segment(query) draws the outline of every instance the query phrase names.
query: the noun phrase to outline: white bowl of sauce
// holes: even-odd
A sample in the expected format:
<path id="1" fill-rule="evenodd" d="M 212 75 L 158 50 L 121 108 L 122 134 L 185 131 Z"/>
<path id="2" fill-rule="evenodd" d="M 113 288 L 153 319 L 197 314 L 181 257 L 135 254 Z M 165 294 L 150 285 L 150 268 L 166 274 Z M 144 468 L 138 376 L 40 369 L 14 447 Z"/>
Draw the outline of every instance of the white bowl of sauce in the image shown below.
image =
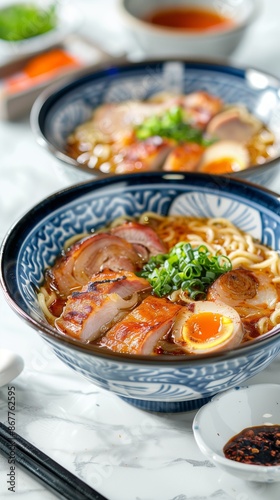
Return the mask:
<path id="1" fill-rule="evenodd" d="M 177 0 L 173 2 L 169 0 L 151 0 L 147 2 L 140 2 L 136 0 L 119 0 L 119 10 L 123 24 L 129 34 L 132 44 L 136 45 L 144 56 L 158 57 L 171 56 L 207 56 L 224 57 L 228 56 L 237 48 L 249 26 L 255 18 L 259 7 L 258 1 L 250 0 L 240 0 L 236 3 L 229 0 L 218 1 L 214 0 Z"/>
<path id="2" fill-rule="evenodd" d="M 237 387 L 215 396 L 212 400 L 198 411 L 193 422 L 193 430 L 195 439 L 199 448 L 206 457 L 222 470 L 243 480 L 270 483 L 280 481 L 280 384 L 257 384 L 251 386 Z"/>

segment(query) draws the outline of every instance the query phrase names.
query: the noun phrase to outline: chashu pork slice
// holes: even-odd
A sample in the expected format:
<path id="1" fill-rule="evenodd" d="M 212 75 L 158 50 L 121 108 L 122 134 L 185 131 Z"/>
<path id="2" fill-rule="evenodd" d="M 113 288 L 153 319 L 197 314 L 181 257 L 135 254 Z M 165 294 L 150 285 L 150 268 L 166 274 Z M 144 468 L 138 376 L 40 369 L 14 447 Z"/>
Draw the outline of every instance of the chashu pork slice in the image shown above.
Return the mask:
<path id="1" fill-rule="evenodd" d="M 162 241 L 154 230 L 150 227 L 146 225 L 136 222 L 124 222 L 126 223 L 117 226 L 111 230 L 111 234 L 112 234 L 127 241 L 132 244 L 134 249 L 142 258 L 143 262 L 149 260 L 150 256 L 168 252 L 167 245 Z"/>
<path id="2" fill-rule="evenodd" d="M 221 111 L 223 106 L 223 102 L 220 98 L 205 91 L 196 91 L 185 95 L 181 96 L 180 104 L 183 108 L 185 112 L 186 117 L 191 124 L 195 127 L 202 129 L 204 129 L 212 118 L 219 112 Z"/>
<path id="3" fill-rule="evenodd" d="M 108 270 L 104 270 L 106 271 L 95 274 L 88 283 L 80 291 L 74 292 L 68 299 L 61 315 L 55 322 L 55 325 L 59 331 L 84 342 L 88 342 L 93 341 L 119 321 L 151 291 L 151 287 L 146 279 L 138 277 L 133 273 L 125 271 L 115 272 Z"/>
<path id="4" fill-rule="evenodd" d="M 186 142 L 175 147 L 168 156 L 163 166 L 163 171 L 185 172 L 189 172 L 197 170 L 205 149 L 204 147 L 196 143 Z"/>
<path id="5" fill-rule="evenodd" d="M 59 292 L 62 297 L 66 297 L 75 290 L 81 290 L 82 286 L 86 285 L 93 275 L 108 268 L 114 271 L 125 270 L 134 272 L 140 264 L 141 260 L 131 244 L 123 239 L 108 233 L 95 233 L 77 242 L 63 255 L 58 260 L 53 267 L 47 270 L 46 274 L 46 278 L 51 287 Z"/>
<path id="6" fill-rule="evenodd" d="M 137 307 L 130 312 L 125 318 L 113 327 L 99 340 L 98 344 L 116 352 L 131 354 L 152 354 L 157 343 L 172 327 L 179 312 L 183 306 L 175 304 L 164 298 L 160 298 L 150 295 Z"/>
<path id="7" fill-rule="evenodd" d="M 158 136 L 153 136 L 143 140 L 136 140 L 125 148 L 123 148 L 119 155 L 122 158 L 120 162 L 115 165 L 115 173 L 120 174 L 135 172 L 155 171 L 160 169 L 166 158 L 172 149 L 171 141 Z"/>

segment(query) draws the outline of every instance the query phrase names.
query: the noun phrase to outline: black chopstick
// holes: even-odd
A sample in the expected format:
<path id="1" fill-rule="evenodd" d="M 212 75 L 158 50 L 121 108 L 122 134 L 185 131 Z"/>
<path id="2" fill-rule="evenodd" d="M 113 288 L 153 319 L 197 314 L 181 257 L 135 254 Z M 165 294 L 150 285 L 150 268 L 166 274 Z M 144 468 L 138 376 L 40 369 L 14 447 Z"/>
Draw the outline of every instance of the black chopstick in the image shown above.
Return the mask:
<path id="1" fill-rule="evenodd" d="M 11 457 L 11 450 L 13 450 L 13 457 L 16 463 L 35 476 L 42 483 L 48 487 L 61 498 L 80 500 L 109 500 L 82 481 L 77 477 L 46 455 L 36 447 L 14 432 L 11 433 L 8 428 L 0 421 L 0 449 L 6 457 Z"/>

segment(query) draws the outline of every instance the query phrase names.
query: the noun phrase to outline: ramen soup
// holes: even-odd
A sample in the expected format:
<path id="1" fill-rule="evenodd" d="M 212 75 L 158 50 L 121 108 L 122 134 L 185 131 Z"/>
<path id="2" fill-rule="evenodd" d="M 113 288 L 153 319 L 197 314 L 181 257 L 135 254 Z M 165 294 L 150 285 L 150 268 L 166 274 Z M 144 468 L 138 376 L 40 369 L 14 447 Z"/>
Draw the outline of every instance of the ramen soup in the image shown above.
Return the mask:
<path id="1" fill-rule="evenodd" d="M 79 125 L 68 138 L 65 152 L 88 170 L 93 172 L 97 170 L 107 173 L 120 174 L 134 172 L 161 170 L 168 171 L 192 171 L 219 174 L 238 172 L 254 165 L 262 164 L 276 156 L 278 147 L 273 133 L 244 107 L 240 105 L 228 105 L 219 98 L 204 91 L 199 91 L 184 95 L 165 93 L 157 94 L 147 101 L 138 101 L 134 100 L 115 103 L 106 103 L 94 110 L 91 119 Z"/>
<path id="2" fill-rule="evenodd" d="M 128 217 L 115 220 L 108 226 L 86 235 L 79 235 L 66 243 L 65 249 L 53 266 L 45 271 L 45 281 L 38 294 L 39 302 L 47 319 L 61 334 L 117 352 L 129 354 L 170 355 L 182 355 L 191 356 L 232 348 L 265 334 L 280 322 L 280 260 L 278 254 L 239 229 L 226 219 L 214 218 L 205 219 L 182 216 L 162 216 L 152 213 L 145 213 L 136 220 Z"/>

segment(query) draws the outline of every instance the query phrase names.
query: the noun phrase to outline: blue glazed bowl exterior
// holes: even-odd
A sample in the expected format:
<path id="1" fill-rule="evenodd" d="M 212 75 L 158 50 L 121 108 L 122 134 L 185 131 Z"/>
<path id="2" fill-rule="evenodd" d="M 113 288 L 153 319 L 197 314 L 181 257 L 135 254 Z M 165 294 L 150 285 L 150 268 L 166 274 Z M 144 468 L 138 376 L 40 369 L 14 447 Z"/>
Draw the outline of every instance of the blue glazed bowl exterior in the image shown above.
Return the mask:
<path id="1" fill-rule="evenodd" d="M 280 326 L 265 336 L 229 352 L 209 356 L 173 357 L 132 356 L 103 351 L 94 346 L 86 345 L 59 334 L 47 323 L 37 302 L 36 291 L 42 282 L 45 268 L 52 265 L 67 239 L 72 236 L 102 226 L 111 220 L 122 215 L 138 215 L 145 211 L 154 211 L 164 214 L 181 214 L 211 217 L 226 217 L 238 226 L 274 249 L 280 247 L 280 199 L 271 192 L 248 183 L 227 177 L 190 174 L 168 174 L 158 173 L 116 177 L 80 184 L 55 194 L 43 201 L 24 216 L 8 233 L 2 245 L 1 254 L 1 283 L 6 299 L 14 310 L 50 344 L 55 353 L 62 361 L 97 385 L 112 392 L 141 408 L 156 411 L 176 411 L 196 409 L 215 394 L 240 384 L 262 370 L 276 357 L 280 350 Z"/>
<path id="2" fill-rule="evenodd" d="M 232 359 L 203 360 L 193 363 L 182 362 L 159 364 L 155 361 L 152 365 L 145 362 L 137 363 L 94 357 L 84 352 L 78 352 L 67 345 L 62 345 L 58 347 L 57 342 L 52 339 L 47 339 L 57 356 L 71 368 L 83 375 L 89 380 L 95 384 L 118 395 L 128 402 L 144 410 L 160 412 L 171 412 L 188 411 L 197 409 L 210 400 L 213 395 L 240 384 L 258 373 L 268 366 L 280 351 L 280 341 L 274 339 L 245 352 L 235 353 Z"/>
<path id="3" fill-rule="evenodd" d="M 63 162 L 59 165 L 74 183 L 94 177 L 103 177 L 107 175 L 83 166 L 65 154 L 65 146 L 67 138 L 76 126 L 91 118 L 93 109 L 103 103 L 124 101 L 130 99 L 143 100 L 158 92 L 165 91 L 188 93 L 201 90 L 220 97 L 225 103 L 243 105 L 273 131 L 280 143 L 280 100 L 279 93 L 280 81 L 274 77 L 258 70 L 250 68 L 244 69 L 235 67 L 222 63 L 215 63 L 190 60 L 159 60 L 113 66 L 87 75 L 61 87 L 46 91 L 36 100 L 31 113 L 31 125 L 38 142 Z M 276 158 L 264 164 L 232 174 L 233 177 L 237 177 L 251 181 L 263 186 L 272 186 L 272 182 L 278 172 L 280 148 Z"/>

